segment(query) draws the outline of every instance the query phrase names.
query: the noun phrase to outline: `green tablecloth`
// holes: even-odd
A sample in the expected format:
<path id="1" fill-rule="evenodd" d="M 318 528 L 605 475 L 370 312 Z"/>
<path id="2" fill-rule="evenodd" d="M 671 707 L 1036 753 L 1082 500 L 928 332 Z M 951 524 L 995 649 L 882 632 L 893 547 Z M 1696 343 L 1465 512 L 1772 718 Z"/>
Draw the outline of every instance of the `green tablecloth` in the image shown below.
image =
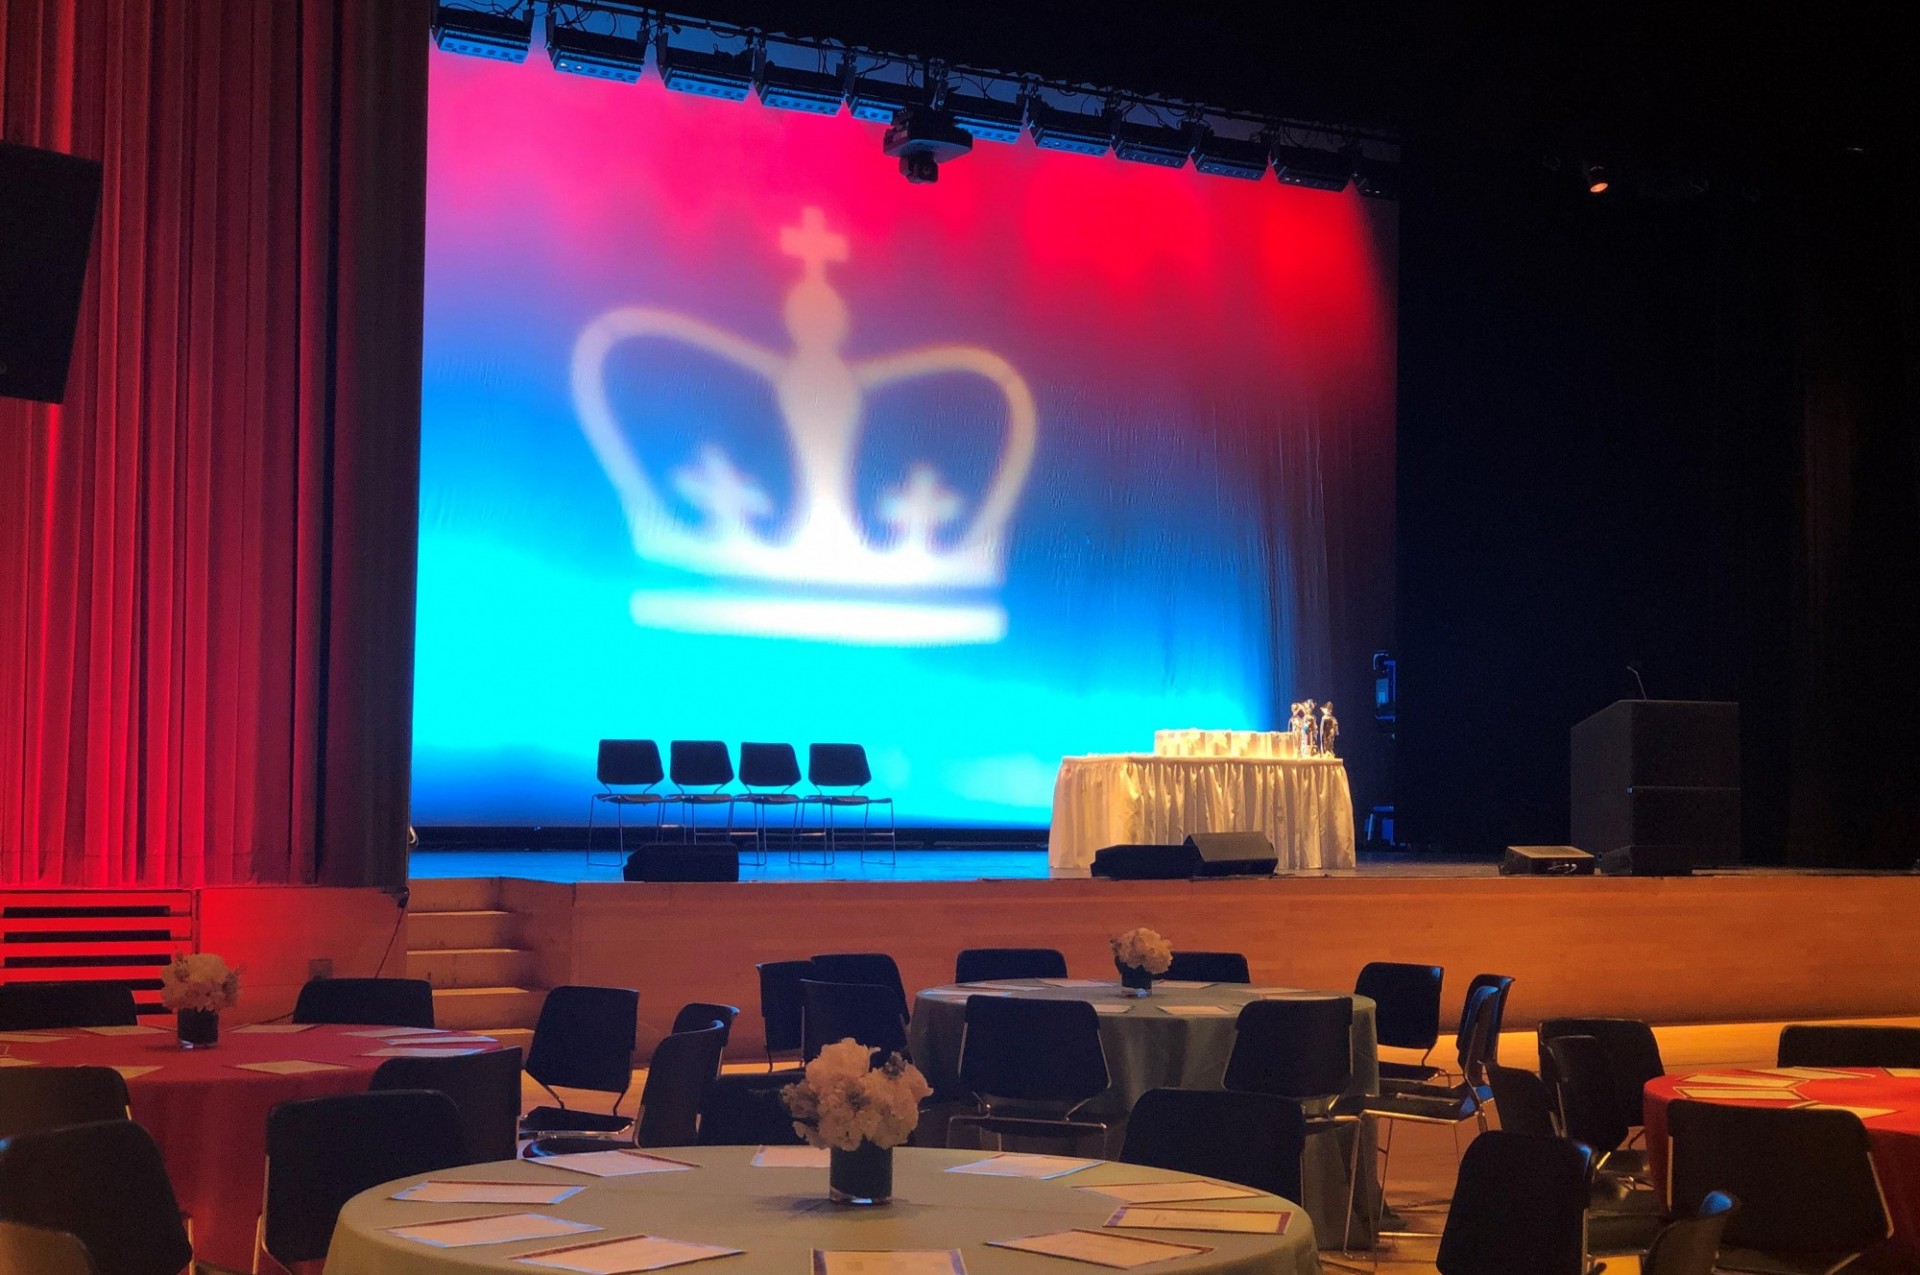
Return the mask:
<path id="1" fill-rule="evenodd" d="M 987 1242 L 1074 1228 L 1097 1228 L 1119 1205 L 1114 1199 L 1076 1189 L 1085 1185 L 1187 1178 L 1134 1166 L 1103 1164 L 1066 1177 L 1041 1181 L 950 1174 L 944 1169 L 981 1158 L 980 1152 L 903 1149 L 896 1152 L 894 1202 L 856 1210 L 827 1202 L 827 1170 L 754 1168 L 752 1147 L 665 1149 L 659 1154 L 700 1164 L 700 1170 L 599 1179 L 527 1161 L 492 1163 L 429 1175 L 443 1180 L 564 1182 L 586 1188 L 561 1204 L 531 1207 L 403 1202 L 388 1197 L 419 1177 L 384 1185 L 353 1198 L 341 1213 L 327 1261 L 328 1275 L 433 1275 L 485 1271 L 535 1275 L 541 1269 L 513 1263 L 516 1254 L 636 1234 L 741 1248 L 743 1255 L 697 1264 L 700 1275 L 808 1275 L 811 1249 L 960 1249 L 968 1275 L 1071 1275 L 1076 1265 L 1039 1255 L 988 1247 Z M 1208 1255 L 1153 1266 L 1157 1275 L 1317 1275 L 1320 1269 L 1310 1221 L 1297 1212 L 1285 1236 L 1141 1230 L 1124 1233 L 1213 1248 Z M 438 1249 L 386 1233 L 394 1225 L 527 1211 L 602 1225 L 601 1233 L 456 1249 Z M 1265 1209 L 1285 1204 L 1265 1195 L 1206 1206 Z M 1088 1275 L 1103 1268 L 1078 1265 Z"/>
<path id="2" fill-rule="evenodd" d="M 1107 1153 L 1117 1154 L 1126 1115 L 1142 1094 L 1154 1088 L 1218 1089 L 1235 1039 L 1235 1016 L 1242 1005 L 1266 995 L 1313 996 L 1348 994 L 1218 983 L 1197 989 L 1156 985 L 1151 996 L 1133 1001 L 1122 996 L 1118 983 L 1064 989 L 1032 980 L 1009 980 L 971 987 L 957 985 L 925 989 L 916 995 L 910 1028 L 912 1058 L 939 1092 L 958 1090 L 958 1068 L 967 996 L 998 991 L 1039 999 L 1076 999 L 1129 1006 L 1125 1014 L 1102 1014 L 1099 1027 L 1113 1085 L 1086 1110 L 1113 1127 Z M 1371 1242 L 1371 1201 L 1375 1199 L 1371 1121 L 1336 1134 L 1310 1137 L 1303 1163 L 1303 1200 L 1325 1245 L 1341 1245 L 1350 1159 L 1357 1149 L 1361 1158 L 1351 1235 L 1356 1246 Z M 1351 1095 L 1377 1094 L 1379 1083 L 1374 1002 L 1355 995 L 1351 1039 L 1352 1079 L 1346 1092 Z M 1217 1006 L 1233 1012 L 1220 1017 L 1184 1017 L 1168 1013 L 1164 1006 Z"/>

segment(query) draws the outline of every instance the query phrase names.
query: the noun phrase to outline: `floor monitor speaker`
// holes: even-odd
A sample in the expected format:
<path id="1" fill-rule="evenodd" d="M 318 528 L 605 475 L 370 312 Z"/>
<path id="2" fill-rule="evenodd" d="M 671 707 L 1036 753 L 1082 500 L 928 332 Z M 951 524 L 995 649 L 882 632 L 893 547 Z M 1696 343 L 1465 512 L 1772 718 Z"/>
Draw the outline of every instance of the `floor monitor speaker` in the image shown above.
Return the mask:
<path id="1" fill-rule="evenodd" d="M 1092 876 L 1118 880 L 1169 879 L 1186 879 L 1194 875 L 1188 848 L 1177 844 L 1118 844 L 1106 847 L 1096 852 L 1091 869 Z"/>
<path id="2" fill-rule="evenodd" d="M 671 882 L 736 882 L 740 879 L 738 853 L 730 846 L 719 847 L 662 844 L 645 846 L 629 855 L 622 874 L 626 881 Z"/>
<path id="3" fill-rule="evenodd" d="M 1595 856 L 1571 846 L 1508 846 L 1499 870 L 1501 875 L 1522 876 L 1566 876 L 1595 874 Z"/>
<path id="4" fill-rule="evenodd" d="M 1182 847 L 1188 856 L 1192 875 L 1198 877 L 1259 875 L 1272 876 L 1277 869 L 1277 857 L 1269 839 L 1260 832 L 1207 832 L 1190 834 Z"/>
<path id="5" fill-rule="evenodd" d="M 1650 845 L 1642 844 L 1623 847 L 1602 855 L 1599 860 L 1600 872 L 1605 875 L 1647 877 L 1691 876 L 1694 866 L 1699 866 L 1700 853 L 1697 847 L 1686 845 Z"/>
<path id="6" fill-rule="evenodd" d="M 0 142 L 0 396 L 57 402 L 63 399 L 101 190 L 102 168 L 98 162 L 40 149 Z"/>

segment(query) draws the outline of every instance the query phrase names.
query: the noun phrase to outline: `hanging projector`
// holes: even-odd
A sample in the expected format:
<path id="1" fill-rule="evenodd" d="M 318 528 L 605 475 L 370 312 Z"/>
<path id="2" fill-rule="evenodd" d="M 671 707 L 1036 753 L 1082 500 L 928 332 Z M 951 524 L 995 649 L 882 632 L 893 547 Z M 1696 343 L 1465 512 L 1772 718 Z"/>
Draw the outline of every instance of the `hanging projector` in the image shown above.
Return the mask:
<path id="1" fill-rule="evenodd" d="M 969 152 L 973 143 L 973 135 L 958 126 L 948 112 L 910 106 L 897 112 L 883 138 L 883 149 L 886 156 L 899 158 L 901 174 L 912 184 L 937 182 L 939 165 Z"/>

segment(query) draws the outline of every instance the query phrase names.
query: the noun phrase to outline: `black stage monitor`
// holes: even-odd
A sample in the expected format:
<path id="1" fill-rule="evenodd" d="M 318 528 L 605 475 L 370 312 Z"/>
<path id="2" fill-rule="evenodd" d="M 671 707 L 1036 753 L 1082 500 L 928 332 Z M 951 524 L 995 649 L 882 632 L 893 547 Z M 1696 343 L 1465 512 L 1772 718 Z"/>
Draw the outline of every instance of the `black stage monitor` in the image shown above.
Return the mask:
<path id="1" fill-rule="evenodd" d="M 738 852 L 731 846 L 703 846 L 660 844 L 646 846 L 630 854 L 623 870 L 623 878 L 628 881 L 669 882 L 739 882 Z"/>
<path id="2" fill-rule="evenodd" d="M 1183 844 L 1123 844 L 1106 847 L 1096 852 L 1091 871 L 1093 876 L 1114 879 L 1171 879 L 1274 874 L 1278 861 L 1269 839 L 1256 832 L 1192 833 Z"/>
<path id="3" fill-rule="evenodd" d="M 57 403 L 64 397 L 73 342 L 101 191 L 101 164 L 46 150 L 0 142 L 0 396 Z"/>
<path id="4" fill-rule="evenodd" d="M 1595 857 L 1572 846 L 1508 846 L 1499 870 L 1501 875 L 1532 876 L 1555 876 L 1594 875 L 1596 864 Z"/>

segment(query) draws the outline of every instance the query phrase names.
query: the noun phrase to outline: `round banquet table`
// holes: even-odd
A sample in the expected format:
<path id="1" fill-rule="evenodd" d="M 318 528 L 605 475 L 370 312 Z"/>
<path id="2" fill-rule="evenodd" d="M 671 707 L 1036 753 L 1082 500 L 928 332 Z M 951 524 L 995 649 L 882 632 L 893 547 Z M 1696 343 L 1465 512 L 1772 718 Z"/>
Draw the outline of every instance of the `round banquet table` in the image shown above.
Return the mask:
<path id="1" fill-rule="evenodd" d="M 367 1056 L 380 1048 L 467 1036 L 452 1031 L 384 1040 L 350 1034 L 386 1028 L 320 1025 L 297 1031 L 249 1031 L 224 1024 L 217 1048 L 182 1051 L 170 1021 L 137 1034 L 96 1035 L 76 1028 L 31 1033 L 59 1037 L 47 1042 L 12 1039 L 0 1043 L 9 1058 L 56 1066 L 93 1065 L 115 1067 L 126 1077 L 132 1118 L 154 1136 L 181 1207 L 191 1217 L 198 1260 L 240 1271 L 251 1269 L 256 1224 L 264 1191 L 265 1131 L 269 1109 L 282 1101 L 363 1092 L 383 1058 Z M 328 1063 L 325 1070 L 275 1074 L 242 1069 L 238 1064 L 288 1062 Z"/>
<path id="2" fill-rule="evenodd" d="M 1210 831 L 1259 831 L 1271 840 L 1281 871 L 1352 869 L 1356 862 L 1354 811 L 1347 774 L 1339 758 L 1166 756 L 1149 753 L 1063 757 L 1056 780 L 1049 837 L 1049 868 L 1058 875 L 1085 875 L 1098 849 L 1114 844 L 1179 843 L 1191 833 Z"/>
<path id="3" fill-rule="evenodd" d="M 812 1250 L 959 1250 L 968 1275 L 1060 1275 L 1071 1268 L 1056 1258 L 988 1246 L 988 1242 L 1076 1228 L 1098 1229 L 1121 1202 L 1076 1188 L 1105 1183 L 1190 1180 L 1194 1176 L 1105 1162 L 1060 1178 L 1038 1180 L 951 1174 L 945 1169 L 980 1159 L 982 1152 L 900 1148 L 895 1154 L 893 1202 L 882 1207 L 850 1208 L 828 1203 L 825 1168 L 755 1168 L 753 1146 L 661 1149 L 653 1154 L 699 1165 L 698 1170 L 598 1178 L 530 1161 L 499 1162 L 429 1175 L 438 1180 L 555 1182 L 584 1188 L 558 1204 L 523 1206 L 406 1202 L 390 1196 L 423 1178 L 402 1179 L 362 1193 L 344 1206 L 325 1266 L 341 1275 L 451 1275 L 455 1272 L 531 1272 L 542 1268 L 514 1264 L 515 1255 L 642 1234 L 744 1250 L 702 1266 L 718 1275 L 806 1275 Z M 1311 1224 L 1297 1210 L 1283 1235 L 1127 1230 L 1121 1234 L 1212 1248 L 1205 1255 L 1154 1264 L 1165 1275 L 1313 1275 L 1320 1270 Z M 522 1211 L 595 1224 L 601 1231 L 545 1239 L 437 1249 L 387 1232 L 399 1225 Z M 1294 1207 L 1269 1195 L 1208 1202 L 1205 1207 L 1268 1209 Z"/>
<path id="4" fill-rule="evenodd" d="M 1870 1255 L 1877 1267 L 1891 1261 L 1889 1269 L 1920 1269 L 1920 1075 L 1895 1076 L 1879 1068 L 1820 1068 L 1854 1073 L 1849 1079 L 1802 1080 L 1791 1090 L 1808 1102 L 1888 1110 L 1888 1114 L 1862 1118 L 1894 1233 Z M 1675 1090 L 1689 1087 L 1689 1076 L 1678 1073 L 1649 1081 L 1644 1092 L 1644 1123 L 1650 1170 L 1659 1191 L 1666 1191 L 1669 1146 L 1667 1108 L 1674 1099 L 1684 1097 Z M 1708 1074 L 1738 1075 L 1745 1069 L 1717 1068 Z M 1778 1106 L 1779 1102 L 1740 1104 Z"/>
<path id="5" fill-rule="evenodd" d="M 1098 1024 L 1113 1084 L 1084 1111 L 1110 1125 L 1109 1152 L 1116 1154 L 1127 1114 L 1145 1091 L 1155 1088 L 1219 1089 L 1233 1045 L 1238 1011 L 1252 1000 L 1275 996 L 1317 998 L 1348 993 L 1218 983 L 1196 986 L 1155 985 L 1151 997 L 1123 998 L 1118 982 L 1066 988 L 1038 980 L 1000 980 L 985 984 L 941 986 L 917 993 L 909 1030 L 911 1055 L 938 1093 L 959 1090 L 959 1057 L 968 995 L 999 993 L 1045 999 L 1080 999 L 1107 1006 L 1126 1006 L 1124 1013 L 1102 1013 Z M 1343 1133 L 1309 1137 L 1303 1164 L 1303 1203 L 1326 1243 L 1340 1244 L 1353 1136 Z M 1347 1095 L 1370 1095 L 1378 1092 L 1378 1067 L 1374 1001 L 1354 995 L 1351 1036 L 1352 1077 Z M 1370 1120 L 1351 1126 L 1361 1132 L 1360 1178 L 1356 1188 L 1352 1235 L 1356 1244 L 1370 1236 L 1373 1162 Z M 1213 1007 L 1230 1011 L 1220 1016 L 1189 1017 L 1167 1012 L 1167 1007 Z"/>

